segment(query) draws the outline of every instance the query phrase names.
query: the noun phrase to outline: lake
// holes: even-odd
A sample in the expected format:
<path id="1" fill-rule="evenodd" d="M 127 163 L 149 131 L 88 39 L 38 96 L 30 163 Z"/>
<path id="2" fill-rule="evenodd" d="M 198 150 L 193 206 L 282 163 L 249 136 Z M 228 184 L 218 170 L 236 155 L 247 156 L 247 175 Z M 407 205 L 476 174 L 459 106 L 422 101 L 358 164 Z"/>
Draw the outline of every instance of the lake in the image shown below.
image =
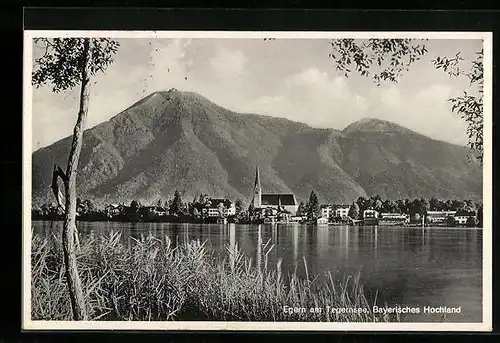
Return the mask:
<path id="1" fill-rule="evenodd" d="M 268 263 L 274 267 L 280 258 L 284 272 L 290 272 L 296 269 L 300 276 L 305 274 L 304 258 L 309 275 L 322 275 L 329 270 L 339 279 L 359 273 L 369 301 L 375 299 L 376 290 L 379 305 L 422 307 L 421 313 L 401 318 L 406 321 L 431 322 L 441 321 L 443 315 L 423 313 L 423 306 L 461 307 L 461 313 L 447 315 L 447 321 L 468 322 L 482 322 L 482 230 L 465 228 L 427 228 L 367 226 L 354 227 L 340 226 L 312 226 L 293 224 L 274 226 L 262 225 L 260 229 L 260 242 L 264 245 L 269 242 L 267 249 L 272 248 L 268 255 Z M 124 243 L 128 243 L 130 237 L 137 237 L 151 233 L 159 237 L 169 236 L 171 240 L 179 244 L 192 240 L 206 241 L 207 248 L 220 253 L 226 253 L 226 246 L 236 244 L 246 254 L 255 261 L 259 239 L 259 227 L 255 225 L 243 225 L 143 223 L 79 222 L 78 227 L 81 234 L 108 232 L 112 230 L 122 230 Z M 51 230 L 49 222 L 34 221 L 33 226 L 37 234 L 46 235 L 52 231 L 61 232 L 62 223 L 56 222 Z"/>

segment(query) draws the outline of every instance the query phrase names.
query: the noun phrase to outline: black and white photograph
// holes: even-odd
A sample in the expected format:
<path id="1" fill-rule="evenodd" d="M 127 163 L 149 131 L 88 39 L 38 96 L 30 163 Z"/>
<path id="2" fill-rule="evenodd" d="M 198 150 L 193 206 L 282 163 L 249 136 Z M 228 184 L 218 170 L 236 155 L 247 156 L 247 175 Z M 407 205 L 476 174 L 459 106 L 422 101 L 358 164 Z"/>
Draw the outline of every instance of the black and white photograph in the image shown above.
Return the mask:
<path id="1" fill-rule="evenodd" d="M 23 328 L 28 329 L 238 330 L 491 331 L 492 155 L 492 77 L 491 34 L 486 32 L 297 32 L 165 31 L 30 31 L 24 33 L 23 196 Z"/>

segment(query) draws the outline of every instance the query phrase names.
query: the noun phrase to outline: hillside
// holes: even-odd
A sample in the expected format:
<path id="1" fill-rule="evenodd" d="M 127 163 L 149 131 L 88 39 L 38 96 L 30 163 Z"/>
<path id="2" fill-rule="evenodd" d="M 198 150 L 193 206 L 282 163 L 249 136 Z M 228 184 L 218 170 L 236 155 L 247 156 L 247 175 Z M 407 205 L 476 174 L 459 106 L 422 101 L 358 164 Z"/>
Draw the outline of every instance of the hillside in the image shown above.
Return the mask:
<path id="1" fill-rule="evenodd" d="M 77 185 L 78 196 L 102 202 L 129 202 L 134 199 L 150 202 L 171 197 L 176 188 L 188 200 L 203 192 L 214 196 L 249 199 L 251 195 L 255 165 L 259 163 L 263 192 L 294 192 L 299 199 L 306 200 L 311 190 L 318 192 L 321 201 L 338 202 L 351 202 L 355 197 L 377 194 L 390 198 L 413 197 L 463 198 L 480 199 L 482 188 L 481 167 L 476 164 L 469 163 L 466 148 L 431 139 L 395 124 L 373 119 L 365 119 L 352 124 L 342 131 L 312 128 L 304 124 L 267 116 L 234 113 L 211 102 L 199 94 L 172 90 L 152 94 L 105 122 L 85 131 Z M 70 144 L 69 137 L 32 153 L 33 203 L 38 204 L 52 200 L 49 186 L 53 163 L 65 166 Z"/>

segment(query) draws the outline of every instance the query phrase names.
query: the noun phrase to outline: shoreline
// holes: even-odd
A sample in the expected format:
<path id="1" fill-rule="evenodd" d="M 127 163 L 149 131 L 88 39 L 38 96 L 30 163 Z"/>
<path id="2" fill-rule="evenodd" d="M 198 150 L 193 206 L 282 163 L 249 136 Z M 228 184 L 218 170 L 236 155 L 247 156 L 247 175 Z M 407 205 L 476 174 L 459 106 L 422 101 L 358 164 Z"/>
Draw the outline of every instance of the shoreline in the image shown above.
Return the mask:
<path id="1" fill-rule="evenodd" d="M 289 226 L 306 226 L 319 228 L 342 227 L 349 227 L 384 228 L 395 228 L 402 229 L 406 228 L 415 229 L 421 228 L 430 229 L 465 229 L 472 230 L 470 229 L 483 230 L 483 227 L 450 226 L 442 225 L 426 225 L 423 227 L 417 224 L 395 225 L 355 225 L 332 223 L 325 224 L 307 223 L 299 223 L 295 222 L 285 223 L 264 223 L 260 224 L 256 223 L 227 223 L 205 222 L 194 222 L 182 221 L 178 222 L 172 221 L 129 221 L 107 220 L 77 220 L 77 223 L 98 223 L 143 224 L 188 224 L 203 225 L 224 226 L 235 225 L 256 226 L 260 225 L 266 227 Z M 62 219 L 55 220 L 53 221 L 49 219 L 33 219 L 32 222 L 45 222 L 62 223 Z"/>

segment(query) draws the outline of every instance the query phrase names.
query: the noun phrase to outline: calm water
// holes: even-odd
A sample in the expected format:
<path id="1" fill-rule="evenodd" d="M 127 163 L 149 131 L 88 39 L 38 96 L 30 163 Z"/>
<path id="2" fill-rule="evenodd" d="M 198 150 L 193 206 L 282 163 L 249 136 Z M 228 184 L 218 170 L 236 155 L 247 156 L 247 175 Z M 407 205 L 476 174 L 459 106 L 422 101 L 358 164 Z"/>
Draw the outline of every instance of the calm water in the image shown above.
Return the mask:
<path id="1" fill-rule="evenodd" d="M 260 231 L 260 243 L 274 245 L 268 256 L 268 262 L 273 266 L 281 257 L 283 270 L 287 272 L 296 269 L 299 274 L 304 274 L 304 257 L 310 275 L 322 274 L 329 270 L 338 278 L 359 273 L 369 299 L 373 299 L 378 288 L 378 298 L 389 305 L 414 306 L 436 306 L 461 307 L 461 314 L 447 315 L 447 321 L 482 322 L 482 229 L 450 228 L 365 227 L 322 227 L 299 225 L 262 225 Z M 226 245 L 237 244 L 242 251 L 255 260 L 259 238 L 259 226 L 245 225 L 205 225 L 191 224 L 94 222 L 90 223 L 79 223 L 79 232 L 84 233 L 96 233 L 122 230 L 125 243 L 132 237 L 139 237 L 150 232 L 159 237 L 168 236 L 179 243 L 198 239 L 205 241 L 208 248 L 224 254 Z M 52 230 L 48 222 L 36 221 L 33 225 L 37 233 L 44 235 L 52 231 L 60 232 L 62 223 L 54 223 Z M 424 314 L 409 315 L 406 320 L 426 322 L 441 320 L 441 315 Z"/>

